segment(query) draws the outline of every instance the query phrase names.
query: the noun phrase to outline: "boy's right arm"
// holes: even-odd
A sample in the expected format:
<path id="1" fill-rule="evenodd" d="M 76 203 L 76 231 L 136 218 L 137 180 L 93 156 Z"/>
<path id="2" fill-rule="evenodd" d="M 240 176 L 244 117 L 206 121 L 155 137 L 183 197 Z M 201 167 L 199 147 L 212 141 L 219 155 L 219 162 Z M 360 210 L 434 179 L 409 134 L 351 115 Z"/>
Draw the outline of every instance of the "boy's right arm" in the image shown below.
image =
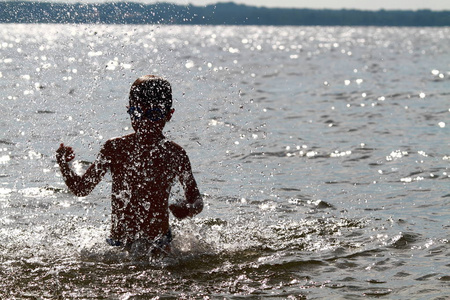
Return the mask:
<path id="1" fill-rule="evenodd" d="M 81 176 L 77 174 L 70 168 L 69 163 L 75 156 L 72 148 L 65 146 L 62 143 L 56 152 L 56 157 L 58 165 L 59 164 L 62 175 L 65 182 L 70 191 L 79 197 L 83 197 L 89 194 L 93 189 L 100 181 L 103 176 L 106 172 L 106 166 L 98 161 L 94 162 L 86 171 L 84 175 Z"/>
<path id="2" fill-rule="evenodd" d="M 188 217 L 192 217 L 195 215 L 200 213 L 203 209 L 203 200 L 192 172 L 191 165 L 188 157 L 185 151 L 182 150 L 178 158 L 180 159 L 179 170 L 178 168 L 179 173 L 178 176 L 185 193 L 185 201 L 178 202 L 170 205 L 169 207 L 174 216 L 179 219 L 183 219 Z"/>

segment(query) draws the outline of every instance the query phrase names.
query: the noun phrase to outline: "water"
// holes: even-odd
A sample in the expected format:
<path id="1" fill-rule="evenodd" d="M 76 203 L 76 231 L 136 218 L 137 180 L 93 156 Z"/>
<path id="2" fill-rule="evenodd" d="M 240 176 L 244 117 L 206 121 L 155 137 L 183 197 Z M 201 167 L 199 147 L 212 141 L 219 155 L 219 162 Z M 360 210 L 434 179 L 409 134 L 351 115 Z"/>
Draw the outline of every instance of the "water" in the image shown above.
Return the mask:
<path id="1" fill-rule="evenodd" d="M 15 25 L 0 26 L 1 127 L 0 146 L 0 276 L 0 298 L 67 299 L 73 298 L 148 299 L 154 297 L 192 299 L 200 298 L 357 299 L 365 296 L 386 299 L 443 299 L 450 294 L 449 233 L 450 129 L 450 28 L 247 27 Z M 165 133 L 187 149 L 207 206 L 196 219 L 172 223 L 175 236 L 172 256 L 158 262 L 137 261 L 103 242 L 108 233 L 110 176 L 106 178 L 87 198 L 77 198 L 66 191 L 53 155 L 61 141 L 74 147 L 77 155 L 76 169 L 86 168 L 106 139 L 131 132 L 126 108 L 129 85 L 142 74 L 165 75 L 173 84 L 176 112 Z M 180 195 L 179 187 L 174 187 L 173 197 Z"/>

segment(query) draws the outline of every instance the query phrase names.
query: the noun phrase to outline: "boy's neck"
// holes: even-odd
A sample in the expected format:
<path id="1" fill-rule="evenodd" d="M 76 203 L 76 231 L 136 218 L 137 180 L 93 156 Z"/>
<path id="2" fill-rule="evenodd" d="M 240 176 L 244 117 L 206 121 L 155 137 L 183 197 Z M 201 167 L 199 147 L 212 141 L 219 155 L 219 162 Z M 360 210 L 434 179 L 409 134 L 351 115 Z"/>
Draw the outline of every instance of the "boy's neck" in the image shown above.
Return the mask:
<path id="1" fill-rule="evenodd" d="M 162 131 L 148 132 L 144 132 L 136 131 L 135 133 L 136 139 L 137 137 L 138 142 L 143 143 L 150 143 L 152 144 L 161 140 L 165 138 Z"/>

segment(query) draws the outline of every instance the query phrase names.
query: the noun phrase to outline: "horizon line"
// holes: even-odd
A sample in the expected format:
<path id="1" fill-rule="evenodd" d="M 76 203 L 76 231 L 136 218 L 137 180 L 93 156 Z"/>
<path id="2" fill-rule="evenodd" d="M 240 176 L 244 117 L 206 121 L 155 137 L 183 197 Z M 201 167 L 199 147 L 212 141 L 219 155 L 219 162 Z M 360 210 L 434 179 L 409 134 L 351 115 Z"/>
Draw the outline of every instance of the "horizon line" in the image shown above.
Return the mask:
<path id="1" fill-rule="evenodd" d="M 259 8 L 273 10 L 281 9 L 282 10 L 324 10 L 339 11 L 343 10 L 352 11 L 375 12 L 386 11 L 417 12 L 421 11 L 442 12 L 448 12 L 450 9 L 437 10 L 429 8 L 405 9 L 387 9 L 383 8 L 375 9 L 351 8 L 320 8 L 298 7 L 271 7 L 260 5 L 262 6 L 250 4 L 237 3 L 234 1 L 216 1 L 218 2 L 203 5 L 190 3 L 184 4 L 175 3 L 170 1 L 160 1 L 150 2 L 138 0 L 121 1 L 119 0 L 95 0 L 91 1 L 73 0 L 3 0 L 5 1 L 0 0 L 0 2 L 14 2 L 16 3 L 21 2 L 63 4 L 73 4 L 90 5 L 110 3 L 112 4 L 123 3 L 134 3 L 144 5 L 171 4 L 170 5 L 186 7 L 188 6 L 203 7 L 213 6 L 223 4 L 232 4 L 240 6 Z"/>

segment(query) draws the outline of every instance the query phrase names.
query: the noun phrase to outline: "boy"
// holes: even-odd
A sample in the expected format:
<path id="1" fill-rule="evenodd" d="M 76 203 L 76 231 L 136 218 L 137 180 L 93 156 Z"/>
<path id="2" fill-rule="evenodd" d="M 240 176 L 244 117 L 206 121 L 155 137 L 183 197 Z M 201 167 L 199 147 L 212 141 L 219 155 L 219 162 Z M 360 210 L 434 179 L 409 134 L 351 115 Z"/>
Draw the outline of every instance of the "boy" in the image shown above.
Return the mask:
<path id="1" fill-rule="evenodd" d="M 188 156 L 183 148 L 173 142 L 166 140 L 162 132 L 165 125 L 171 118 L 174 112 L 172 108 L 172 90 L 169 82 L 162 78 L 151 75 L 147 75 L 137 79 L 130 88 L 128 113 L 130 114 L 132 126 L 135 132 L 125 136 L 108 140 L 102 147 L 97 158 L 81 177 L 72 171 L 68 164 L 75 156 L 72 148 L 61 144 L 56 153 L 56 157 L 65 182 L 69 189 L 77 196 L 82 197 L 88 195 L 100 181 L 109 168 L 112 175 L 112 186 L 111 203 L 112 207 L 111 222 L 111 235 L 107 242 L 113 246 L 123 246 L 128 249 L 137 244 L 143 245 L 150 250 L 152 254 L 170 251 L 171 232 L 169 226 L 169 208 L 177 219 L 191 217 L 201 212 L 203 208 L 203 201 L 194 178 Z M 185 192 L 185 200 L 169 206 L 168 202 L 171 186 L 177 177 Z"/>

